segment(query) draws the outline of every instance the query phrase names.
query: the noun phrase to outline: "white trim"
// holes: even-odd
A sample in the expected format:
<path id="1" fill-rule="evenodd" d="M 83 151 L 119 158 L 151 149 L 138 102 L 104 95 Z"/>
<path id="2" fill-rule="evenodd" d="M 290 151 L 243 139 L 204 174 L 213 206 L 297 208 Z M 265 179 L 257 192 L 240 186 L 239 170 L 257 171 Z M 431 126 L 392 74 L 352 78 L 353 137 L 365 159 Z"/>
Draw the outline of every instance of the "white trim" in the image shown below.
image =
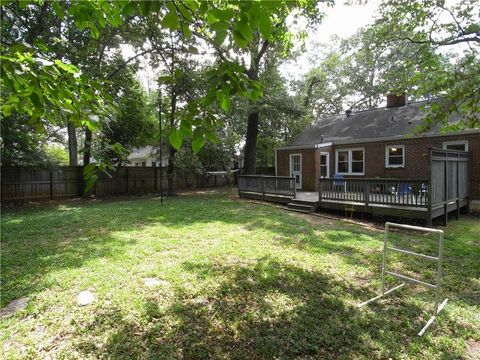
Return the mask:
<path id="1" fill-rule="evenodd" d="M 351 148 L 337 149 L 335 151 L 335 172 L 336 174 L 349 175 L 354 175 L 363 176 L 365 173 L 365 151 L 364 147 L 359 147 L 355 148 Z M 363 152 L 363 172 L 359 173 L 356 173 L 352 172 L 352 151 L 357 151 L 360 150 Z M 338 169 L 338 152 L 348 152 L 348 172 L 339 172 Z"/>
<path id="2" fill-rule="evenodd" d="M 289 176 L 290 176 L 294 177 L 293 170 L 292 161 L 292 157 L 295 156 L 299 156 L 300 160 L 299 162 L 300 168 L 300 182 L 299 187 L 296 187 L 296 189 L 302 189 L 303 183 L 303 166 L 302 161 L 303 161 L 301 153 L 291 153 L 293 154 L 289 154 Z"/>
<path id="3" fill-rule="evenodd" d="M 274 149 L 278 150 L 285 150 L 304 149 L 315 149 L 323 147 L 332 146 L 333 144 L 333 142 L 329 142 L 327 143 L 323 143 L 308 145 L 297 145 L 278 147 Z"/>
<path id="4" fill-rule="evenodd" d="M 326 163 L 327 169 L 327 174 L 326 178 L 329 178 L 330 176 L 330 152 L 320 152 L 320 178 L 321 176 L 321 165 L 322 167 L 321 161 L 321 157 L 322 155 L 326 155 L 327 157 Z"/>
<path id="5" fill-rule="evenodd" d="M 447 146 L 450 145 L 465 145 L 465 151 L 469 152 L 468 151 L 468 140 L 459 140 L 457 141 L 445 141 L 442 143 L 442 147 L 443 149 L 447 149 Z"/>
<path id="6" fill-rule="evenodd" d="M 386 145 L 385 148 L 385 168 L 404 168 L 405 166 L 405 145 Z M 389 163 L 389 149 L 391 148 L 402 148 L 402 164 L 396 165 L 397 164 L 391 165 Z"/>

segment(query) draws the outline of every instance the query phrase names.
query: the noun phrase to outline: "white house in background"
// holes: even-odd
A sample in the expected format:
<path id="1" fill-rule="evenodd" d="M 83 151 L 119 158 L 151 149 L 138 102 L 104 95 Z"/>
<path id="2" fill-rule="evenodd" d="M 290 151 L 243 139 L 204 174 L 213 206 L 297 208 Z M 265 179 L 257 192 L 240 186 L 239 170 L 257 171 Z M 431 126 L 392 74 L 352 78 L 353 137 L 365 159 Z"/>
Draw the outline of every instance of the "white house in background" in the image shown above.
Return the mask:
<path id="1" fill-rule="evenodd" d="M 150 146 L 146 146 L 144 147 L 136 147 L 132 149 L 132 151 L 127 158 L 127 162 L 126 166 L 149 166 L 147 167 L 155 166 L 159 167 L 160 163 L 158 156 L 158 148 Z M 163 154 L 162 164 L 165 168 L 168 164 L 168 156 L 165 154 Z"/>

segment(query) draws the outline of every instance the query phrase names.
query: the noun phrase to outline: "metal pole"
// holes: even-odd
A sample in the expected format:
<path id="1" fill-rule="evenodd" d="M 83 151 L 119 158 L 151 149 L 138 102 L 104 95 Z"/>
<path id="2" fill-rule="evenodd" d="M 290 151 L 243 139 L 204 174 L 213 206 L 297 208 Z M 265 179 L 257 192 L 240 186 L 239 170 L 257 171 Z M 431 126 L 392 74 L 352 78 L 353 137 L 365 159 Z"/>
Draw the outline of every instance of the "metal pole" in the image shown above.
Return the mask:
<path id="1" fill-rule="evenodd" d="M 437 270 L 436 283 L 435 304 L 434 311 L 434 316 L 436 316 L 438 312 L 438 308 L 439 304 L 441 289 L 442 265 L 443 255 L 443 246 L 444 234 L 445 233 L 441 232 L 439 238 L 439 248 L 438 263 Z"/>
<path id="2" fill-rule="evenodd" d="M 163 204 L 163 171 L 162 150 L 162 106 L 161 102 L 162 98 L 161 95 L 160 78 L 158 81 L 158 108 L 159 130 L 159 154 L 160 174 L 160 192 L 161 204 Z"/>
<path id="3" fill-rule="evenodd" d="M 384 295 L 385 293 L 385 278 L 386 264 L 387 248 L 387 244 L 389 229 L 389 224 L 388 221 L 385 225 L 384 243 L 383 256 L 382 268 L 381 283 L 381 294 Z"/>

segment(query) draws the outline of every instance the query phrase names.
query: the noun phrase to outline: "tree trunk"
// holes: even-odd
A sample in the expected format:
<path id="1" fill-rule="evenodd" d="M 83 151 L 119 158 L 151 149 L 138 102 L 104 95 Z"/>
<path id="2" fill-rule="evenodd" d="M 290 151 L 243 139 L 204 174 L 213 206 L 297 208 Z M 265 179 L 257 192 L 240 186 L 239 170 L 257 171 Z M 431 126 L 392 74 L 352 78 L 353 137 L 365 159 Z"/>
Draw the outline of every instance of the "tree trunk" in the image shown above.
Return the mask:
<path id="1" fill-rule="evenodd" d="M 168 195 L 169 197 L 177 195 L 176 190 L 175 168 L 175 157 L 176 149 L 172 146 L 170 144 L 169 149 L 169 157 L 167 171 L 168 191 Z"/>
<path id="2" fill-rule="evenodd" d="M 78 146 L 75 127 L 72 122 L 68 122 L 67 126 L 68 132 L 68 143 L 69 161 L 69 165 L 72 166 L 78 166 Z"/>
<path id="3" fill-rule="evenodd" d="M 244 174 L 255 174 L 256 166 L 256 156 L 257 140 L 259 125 L 259 114 L 258 110 L 253 110 L 248 116 L 248 120 L 246 140 L 244 155 Z"/>
<path id="4" fill-rule="evenodd" d="M 89 128 L 85 128 L 85 142 L 84 146 L 83 165 L 84 167 L 88 165 L 90 162 L 91 158 L 92 138 L 92 132 Z"/>

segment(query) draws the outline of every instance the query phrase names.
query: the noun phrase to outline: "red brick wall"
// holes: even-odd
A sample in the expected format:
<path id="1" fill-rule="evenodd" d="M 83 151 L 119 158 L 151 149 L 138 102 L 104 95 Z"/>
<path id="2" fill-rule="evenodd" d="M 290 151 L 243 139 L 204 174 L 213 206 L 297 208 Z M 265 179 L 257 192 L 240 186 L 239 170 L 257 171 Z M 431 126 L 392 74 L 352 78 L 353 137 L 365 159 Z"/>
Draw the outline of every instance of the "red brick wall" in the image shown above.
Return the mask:
<path id="1" fill-rule="evenodd" d="M 470 194 L 472 199 L 480 201 L 480 133 L 472 133 L 470 134 L 441 136 L 398 140 L 336 145 L 327 148 L 313 149 L 277 150 L 277 175 L 282 176 L 289 176 L 289 154 L 296 153 L 302 154 L 303 183 L 302 190 L 312 191 L 317 189 L 320 172 L 319 164 L 320 160 L 320 152 L 330 151 L 330 177 L 335 174 L 335 150 L 359 147 L 365 148 L 365 177 L 384 177 L 395 178 L 428 179 L 428 147 L 435 147 L 442 148 L 443 142 L 448 141 L 454 141 L 467 140 L 470 157 Z M 405 145 L 405 168 L 385 168 L 385 145 Z"/>
<path id="2" fill-rule="evenodd" d="M 290 176 L 289 169 L 289 158 L 290 154 L 302 154 L 302 190 L 307 191 L 311 191 L 315 190 L 317 181 L 319 177 L 319 166 L 315 165 L 319 162 L 319 153 L 316 149 L 311 148 L 307 149 L 279 150 L 277 150 L 277 176 Z"/>

